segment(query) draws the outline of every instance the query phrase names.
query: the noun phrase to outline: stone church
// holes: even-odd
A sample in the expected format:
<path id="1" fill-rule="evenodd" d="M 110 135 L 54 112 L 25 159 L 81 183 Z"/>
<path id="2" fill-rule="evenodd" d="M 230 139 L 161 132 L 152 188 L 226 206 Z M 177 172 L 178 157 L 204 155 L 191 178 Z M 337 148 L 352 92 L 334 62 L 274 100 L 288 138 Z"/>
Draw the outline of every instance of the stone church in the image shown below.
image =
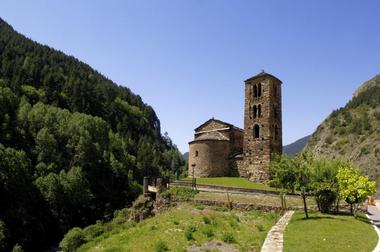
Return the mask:
<path id="1" fill-rule="evenodd" d="M 255 182 L 266 183 L 269 179 L 269 164 L 273 153 L 282 153 L 282 121 L 281 98 L 281 81 L 276 77 L 263 71 L 262 72 L 246 80 L 245 85 L 244 126 L 244 130 L 233 125 L 213 118 L 207 121 L 195 129 L 194 140 L 189 143 L 189 176 L 202 177 L 235 176 L 245 177 Z"/>

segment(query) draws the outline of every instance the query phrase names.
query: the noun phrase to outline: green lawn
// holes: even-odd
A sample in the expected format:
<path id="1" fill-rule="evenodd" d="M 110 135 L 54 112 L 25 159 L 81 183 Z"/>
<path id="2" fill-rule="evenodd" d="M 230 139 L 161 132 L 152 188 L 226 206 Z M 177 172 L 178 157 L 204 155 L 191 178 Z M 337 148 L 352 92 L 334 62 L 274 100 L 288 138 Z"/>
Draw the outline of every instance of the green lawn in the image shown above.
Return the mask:
<path id="1" fill-rule="evenodd" d="M 225 202 L 227 205 L 228 200 L 238 203 L 247 204 L 253 204 L 257 205 L 266 206 L 281 207 L 281 201 L 279 195 L 262 195 L 256 194 L 258 195 L 250 194 L 231 194 L 224 193 L 204 192 L 200 192 L 194 196 L 194 200 L 209 200 Z M 286 199 L 287 207 L 303 207 L 303 202 L 300 196 L 287 196 Z M 315 207 L 316 205 L 314 198 L 308 196 L 307 201 L 308 207 Z"/>
<path id="2" fill-rule="evenodd" d="M 235 187 L 249 189 L 258 189 L 275 191 L 276 189 L 277 188 L 273 188 L 266 185 L 254 183 L 244 178 L 236 177 L 214 177 L 210 178 L 197 178 L 196 181 L 197 184 L 206 185 L 215 185 L 220 186 Z M 185 178 L 180 181 L 190 181 L 193 179 L 191 178 Z"/>
<path id="3" fill-rule="evenodd" d="M 325 215 L 318 213 L 312 213 L 309 220 L 304 219 L 304 212 L 296 212 L 292 218 L 284 233 L 284 251 L 289 252 L 302 252 L 306 251 L 311 252 L 315 251 L 318 252 L 342 252 L 359 252 L 357 251 L 369 252 L 374 249 L 378 241 L 378 237 L 373 227 L 369 223 L 364 215 L 360 215 L 356 220 L 353 216 L 347 215 Z"/>
<path id="4" fill-rule="evenodd" d="M 81 246 L 77 252 L 90 251 L 137 251 L 141 252 L 148 251 L 166 251 L 165 248 L 169 251 L 183 251 L 189 246 L 196 244 L 202 244 L 212 240 L 217 241 L 223 240 L 234 245 L 241 251 L 259 251 L 265 239 L 267 233 L 272 226 L 278 220 L 278 215 L 274 213 L 267 213 L 256 211 L 226 211 L 225 209 L 205 206 L 195 206 L 187 203 L 181 204 L 159 215 L 132 226 L 127 224 L 102 235 L 94 240 Z"/>

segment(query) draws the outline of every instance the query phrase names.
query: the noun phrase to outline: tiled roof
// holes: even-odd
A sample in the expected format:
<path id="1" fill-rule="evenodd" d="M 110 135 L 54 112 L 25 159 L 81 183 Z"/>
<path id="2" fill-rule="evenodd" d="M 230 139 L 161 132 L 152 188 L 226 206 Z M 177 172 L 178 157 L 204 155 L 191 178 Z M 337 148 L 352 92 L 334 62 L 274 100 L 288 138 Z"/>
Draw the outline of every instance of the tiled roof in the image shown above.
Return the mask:
<path id="1" fill-rule="evenodd" d="M 244 130 L 231 124 L 214 118 L 212 118 L 208 120 L 196 128 L 195 131 L 199 131 L 198 130 L 212 121 L 213 121 L 226 125 L 228 127 L 234 128 L 234 129 L 242 131 Z"/>
<path id="2" fill-rule="evenodd" d="M 195 141 L 202 140 L 214 140 L 225 141 L 229 141 L 229 138 L 225 136 L 221 133 L 217 131 L 213 131 L 215 132 L 209 132 L 199 135 L 201 136 L 196 137 Z"/>
<path id="3" fill-rule="evenodd" d="M 245 82 L 253 80 L 260 77 L 264 77 L 266 76 L 271 77 L 281 82 L 282 84 L 281 80 L 280 80 L 276 77 L 268 73 L 266 73 L 263 69 L 260 73 L 246 80 L 245 81 Z"/>

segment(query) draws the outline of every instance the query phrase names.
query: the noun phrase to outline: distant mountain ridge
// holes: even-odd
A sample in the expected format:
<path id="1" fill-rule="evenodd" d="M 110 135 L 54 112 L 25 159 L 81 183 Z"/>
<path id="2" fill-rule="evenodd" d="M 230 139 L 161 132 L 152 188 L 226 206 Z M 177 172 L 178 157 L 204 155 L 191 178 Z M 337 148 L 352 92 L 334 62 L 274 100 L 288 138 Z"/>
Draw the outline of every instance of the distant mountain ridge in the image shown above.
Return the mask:
<path id="1" fill-rule="evenodd" d="M 303 150 L 311 136 L 312 135 L 309 135 L 299 139 L 292 143 L 287 145 L 283 146 L 283 154 L 289 156 L 293 156 L 297 154 Z M 189 152 L 185 152 L 182 156 L 185 160 L 188 160 L 189 156 Z"/>
<path id="2" fill-rule="evenodd" d="M 311 136 L 312 135 L 308 135 L 288 145 L 283 146 L 283 154 L 287 156 L 293 156 L 297 154 L 303 150 Z"/>
<path id="3" fill-rule="evenodd" d="M 318 127 L 308 142 L 305 150 L 310 152 L 318 156 L 334 159 L 343 159 L 351 161 L 358 165 L 362 171 L 373 179 L 377 180 L 379 187 L 380 177 L 380 75 L 377 75 L 359 87 L 353 95 L 353 98 L 343 107 L 332 112 Z"/>

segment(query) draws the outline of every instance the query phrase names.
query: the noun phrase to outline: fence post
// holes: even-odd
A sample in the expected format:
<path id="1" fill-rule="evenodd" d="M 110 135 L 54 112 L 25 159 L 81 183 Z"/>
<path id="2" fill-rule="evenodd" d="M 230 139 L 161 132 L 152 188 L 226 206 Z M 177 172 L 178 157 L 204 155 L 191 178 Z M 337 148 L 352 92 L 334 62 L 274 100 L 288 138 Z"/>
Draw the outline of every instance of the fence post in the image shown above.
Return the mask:
<path id="1" fill-rule="evenodd" d="M 143 193 L 145 196 L 148 192 L 149 177 L 144 177 L 143 180 Z"/>

